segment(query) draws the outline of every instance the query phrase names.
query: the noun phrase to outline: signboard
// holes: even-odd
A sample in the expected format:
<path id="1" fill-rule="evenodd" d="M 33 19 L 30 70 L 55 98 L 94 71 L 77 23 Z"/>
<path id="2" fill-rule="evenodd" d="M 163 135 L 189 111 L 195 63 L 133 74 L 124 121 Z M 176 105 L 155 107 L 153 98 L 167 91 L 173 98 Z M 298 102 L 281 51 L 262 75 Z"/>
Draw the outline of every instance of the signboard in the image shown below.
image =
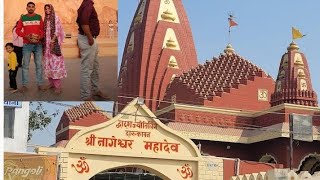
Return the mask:
<path id="1" fill-rule="evenodd" d="M 14 107 L 21 108 L 22 107 L 22 103 L 19 101 L 4 101 L 4 106 L 7 107 Z"/>
<path id="2" fill-rule="evenodd" d="M 5 152 L 4 155 L 4 180 L 44 180 L 42 179 L 49 180 L 56 180 L 57 178 L 57 157 L 53 155 L 41 155 L 31 154 L 13 153 L 9 153 Z"/>
<path id="3" fill-rule="evenodd" d="M 141 155 L 152 156 L 156 155 L 173 156 L 173 157 L 180 156 L 188 157 L 189 156 L 194 157 L 197 151 L 194 151 L 192 145 L 187 143 L 183 138 L 178 136 L 174 133 L 169 131 L 156 122 L 153 118 L 145 117 L 145 110 L 141 108 L 137 112 L 137 107 L 133 106 L 133 108 L 127 107 L 126 115 L 119 115 L 113 119 L 108 121 L 109 122 L 100 126 L 102 127 L 89 131 L 83 131 L 84 133 L 78 135 L 82 137 L 77 138 L 77 141 L 70 141 L 67 146 L 68 148 L 77 149 L 81 151 L 86 150 L 84 151 L 98 150 L 102 152 L 109 151 L 107 152 L 124 153 L 135 153 Z"/>
<path id="4" fill-rule="evenodd" d="M 292 126 L 293 134 L 293 139 L 303 141 L 313 142 L 312 117 L 313 116 L 292 114 L 292 123 L 291 123 L 293 127 Z"/>
<path id="5" fill-rule="evenodd" d="M 124 120 L 121 119 L 114 124 L 117 131 L 110 131 L 113 132 L 117 132 L 117 134 L 106 136 L 99 136 L 93 133 L 86 136 L 85 146 L 104 147 L 109 150 L 119 148 L 117 149 L 135 150 L 139 149 L 145 151 L 157 153 L 163 153 L 167 154 L 178 153 L 180 148 L 181 143 L 173 142 L 170 140 L 165 139 L 165 137 L 161 138 L 158 135 L 158 126 L 154 121 L 143 120 L 134 122 L 131 120 Z M 152 141 L 152 137 L 158 137 L 159 138 L 155 138 Z"/>
<path id="6" fill-rule="evenodd" d="M 128 162 L 133 162 L 138 165 L 142 164 L 149 169 L 155 169 L 156 173 L 160 173 L 166 179 L 184 179 L 193 180 L 197 179 L 198 159 L 201 155 L 197 148 L 190 139 L 185 138 L 175 131 L 162 124 L 151 111 L 136 98 L 126 106 L 122 112 L 112 119 L 100 124 L 83 129 L 73 136 L 65 147 L 66 151 L 72 152 L 68 155 L 68 161 L 62 163 L 62 167 L 68 166 L 68 179 L 89 179 L 95 174 L 101 172 L 101 167 L 105 166 L 104 169 L 112 169 L 116 167 L 123 167 L 128 165 Z M 165 166 L 158 166 L 159 163 L 167 165 Z"/>
<path id="7" fill-rule="evenodd" d="M 218 167 L 219 169 L 219 164 L 215 162 L 210 162 L 212 161 L 208 162 L 207 163 L 207 168 L 212 171 L 217 171 Z"/>

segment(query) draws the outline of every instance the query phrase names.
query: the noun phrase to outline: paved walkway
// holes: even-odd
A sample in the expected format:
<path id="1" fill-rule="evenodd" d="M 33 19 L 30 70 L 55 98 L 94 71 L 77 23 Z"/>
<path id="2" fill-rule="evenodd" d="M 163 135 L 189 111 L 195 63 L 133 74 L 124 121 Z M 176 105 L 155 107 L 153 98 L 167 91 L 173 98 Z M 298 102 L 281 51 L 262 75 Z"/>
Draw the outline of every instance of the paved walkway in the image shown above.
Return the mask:
<path id="1" fill-rule="evenodd" d="M 36 82 L 35 77 L 35 66 L 32 59 L 30 62 L 29 73 L 29 80 L 28 91 L 24 93 L 18 92 L 12 94 L 9 90 L 9 77 L 6 65 L 5 67 L 4 74 L 4 97 L 5 101 L 80 101 L 80 58 L 74 58 L 72 59 L 65 59 L 65 61 L 67 72 L 68 77 L 62 80 L 62 93 L 58 95 L 54 94 L 53 90 L 50 89 L 44 92 L 38 91 Z M 99 67 L 100 83 L 100 87 L 101 91 L 110 97 L 112 101 L 116 100 L 117 92 L 117 56 L 108 56 L 106 57 L 100 57 L 99 60 L 100 65 Z M 18 69 L 17 80 L 18 88 L 21 88 L 21 69 Z M 100 99 L 96 97 L 95 101 L 104 101 L 104 99 Z M 49 81 L 45 80 L 45 84 L 47 85 Z"/>

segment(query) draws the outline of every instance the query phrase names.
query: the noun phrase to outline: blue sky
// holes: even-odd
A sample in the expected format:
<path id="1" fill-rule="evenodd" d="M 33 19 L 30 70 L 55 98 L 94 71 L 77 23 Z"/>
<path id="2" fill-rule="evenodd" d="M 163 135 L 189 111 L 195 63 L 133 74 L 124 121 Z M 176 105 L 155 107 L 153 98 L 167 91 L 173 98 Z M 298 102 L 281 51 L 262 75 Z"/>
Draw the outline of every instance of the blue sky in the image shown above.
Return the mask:
<path id="1" fill-rule="evenodd" d="M 260 67 L 275 78 L 278 72 L 279 65 L 281 56 L 285 53 L 287 48 L 291 41 L 291 27 L 293 26 L 299 29 L 304 34 L 308 34 L 304 38 L 296 40 L 301 50 L 306 56 L 308 60 L 313 87 L 320 98 L 320 71 L 318 70 L 320 67 L 320 13 L 319 9 L 320 5 L 320 0 L 297 1 L 283 0 L 275 0 L 261 1 L 253 0 L 239 1 L 225 0 L 221 1 L 215 0 L 182 0 L 191 26 L 199 63 L 203 64 L 207 60 L 222 53 L 228 42 L 228 14 L 231 13 L 236 17 L 235 21 L 240 25 L 233 28 L 231 38 L 233 47 L 239 55 L 249 60 Z M 127 33 L 136 9 L 138 5 L 138 0 L 118 0 L 119 16 L 119 64 L 121 63 L 122 55 Z"/>

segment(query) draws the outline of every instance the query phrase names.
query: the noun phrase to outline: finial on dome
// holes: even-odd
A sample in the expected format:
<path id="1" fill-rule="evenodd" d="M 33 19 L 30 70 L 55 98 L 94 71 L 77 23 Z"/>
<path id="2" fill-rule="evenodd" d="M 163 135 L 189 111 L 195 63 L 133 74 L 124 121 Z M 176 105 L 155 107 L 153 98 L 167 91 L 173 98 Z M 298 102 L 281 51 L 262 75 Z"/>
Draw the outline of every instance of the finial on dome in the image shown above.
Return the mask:
<path id="1" fill-rule="evenodd" d="M 235 52 L 235 51 L 230 43 L 229 43 L 224 50 L 224 53 L 228 55 L 234 54 Z"/>
<path id="2" fill-rule="evenodd" d="M 289 51 L 296 51 L 294 50 L 298 51 L 299 50 L 299 46 L 293 41 L 292 41 L 287 49 Z"/>

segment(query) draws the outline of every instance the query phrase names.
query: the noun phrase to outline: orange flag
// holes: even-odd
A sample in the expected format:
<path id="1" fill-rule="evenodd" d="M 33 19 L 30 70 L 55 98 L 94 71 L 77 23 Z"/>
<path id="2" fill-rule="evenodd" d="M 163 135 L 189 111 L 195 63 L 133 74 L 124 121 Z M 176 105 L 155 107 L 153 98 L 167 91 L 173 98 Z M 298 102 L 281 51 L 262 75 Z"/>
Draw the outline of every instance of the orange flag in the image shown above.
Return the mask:
<path id="1" fill-rule="evenodd" d="M 239 25 L 231 18 L 228 18 L 229 22 L 229 27 L 235 26 Z"/>

